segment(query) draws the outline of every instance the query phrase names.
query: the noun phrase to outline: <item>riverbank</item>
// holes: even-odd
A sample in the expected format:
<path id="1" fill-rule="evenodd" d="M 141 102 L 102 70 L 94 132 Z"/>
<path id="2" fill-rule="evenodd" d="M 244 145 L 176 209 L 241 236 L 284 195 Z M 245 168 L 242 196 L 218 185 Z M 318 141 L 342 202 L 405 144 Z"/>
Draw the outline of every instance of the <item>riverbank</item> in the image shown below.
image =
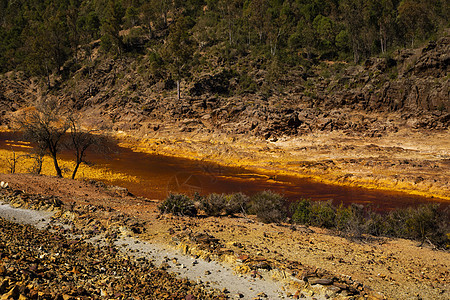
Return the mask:
<path id="1" fill-rule="evenodd" d="M 65 209 L 58 197 L 0 190 L 0 201 L 11 204 L 0 204 L 0 225 L 3 229 L 0 235 L 0 244 L 9 244 L 9 253 L 18 256 L 14 249 L 26 247 L 20 258 L 25 261 L 16 272 L 26 272 L 30 269 L 36 270 L 36 262 L 28 265 L 26 257 L 33 256 L 36 251 L 41 254 L 39 264 L 45 265 L 47 272 L 61 273 L 61 266 L 70 276 L 61 275 L 56 278 L 50 278 L 43 284 L 43 278 L 35 282 L 32 277 L 18 282 L 11 272 L 0 273 L 0 281 L 6 275 L 4 282 L 0 288 L 0 295 L 8 290 L 10 294 L 18 293 L 31 298 L 37 293 L 51 293 L 54 297 L 73 298 L 79 296 L 88 296 L 92 299 L 108 297 L 114 299 L 126 296 L 149 299 L 161 299 L 170 295 L 169 299 L 229 299 L 236 295 L 244 299 L 284 299 L 284 292 L 280 283 L 254 279 L 249 276 L 236 275 L 232 269 L 214 261 L 206 261 L 199 258 L 195 259 L 163 244 L 159 244 L 132 237 L 121 221 L 90 231 L 92 225 L 85 224 L 76 216 L 77 212 L 83 211 L 88 214 L 85 208 L 74 205 L 69 209 Z M 115 273 L 116 267 L 121 268 L 120 263 L 111 268 L 111 260 L 129 262 L 125 269 L 133 268 L 132 275 L 118 281 Z M 26 234 L 12 238 L 8 235 L 17 230 L 22 233 L 32 232 L 41 237 L 39 245 Z M 132 290 L 128 289 L 130 283 L 124 280 L 137 282 L 150 272 L 152 280 L 142 281 Z M 74 256 L 71 251 L 82 251 L 82 256 L 76 256 L 74 268 L 64 259 L 68 256 Z M 92 268 L 85 267 L 92 262 L 93 257 L 85 254 L 84 250 L 98 252 L 105 258 L 95 255 L 94 259 L 96 267 Z M 117 217 L 118 213 L 108 208 L 109 217 Z M 55 246 L 47 240 L 62 242 L 62 247 Z M 101 206 L 88 207 L 88 211 L 96 209 L 102 210 Z M 44 259 L 48 254 L 56 258 L 49 261 Z M 65 283 L 74 281 L 75 289 Z M 101 222 L 102 218 L 97 215 L 94 222 Z M 46 251 L 49 243 L 51 248 L 50 254 Z M 139 266 L 145 266 L 146 270 L 141 270 Z M 44 292 L 45 286 L 52 287 Z M 104 284 L 115 281 L 114 285 Z M 23 289 L 24 284 L 29 289 Z M 32 227 L 39 228 L 38 232 Z"/>
<path id="2" fill-rule="evenodd" d="M 153 132 L 119 132 L 120 145 L 144 153 L 157 154 L 209 162 L 232 167 L 242 167 L 260 174 L 266 174 L 273 178 L 283 175 L 312 179 L 317 182 L 335 185 L 389 191 L 393 191 L 450 201 L 450 131 L 428 132 L 406 128 L 378 137 L 369 137 L 356 133 L 349 134 L 342 131 L 306 134 L 299 137 L 286 136 L 275 139 L 267 140 L 251 136 L 219 133 L 180 132 L 176 126 L 166 125 L 166 128 Z"/>
<path id="3" fill-rule="evenodd" d="M 104 185 L 44 176 L 20 175 L 7 175 L 1 174 L 0 180 L 8 181 L 13 189 L 25 190 L 29 193 L 42 193 L 57 196 L 71 213 L 66 214 L 67 222 L 73 222 L 87 238 L 97 230 L 106 229 L 113 225 L 129 235 L 144 240 L 161 243 L 193 256 L 207 260 L 219 260 L 227 263 L 237 271 L 256 277 L 272 278 L 271 280 L 287 281 L 291 289 L 289 293 L 294 297 L 306 292 L 302 288 L 321 283 L 330 296 L 334 295 L 347 296 L 353 293 L 367 293 L 373 299 L 383 297 L 376 292 L 381 292 L 389 299 L 444 299 L 450 297 L 449 253 L 432 249 L 430 245 L 419 246 L 416 242 L 398 239 L 379 239 L 369 238 L 353 241 L 332 235 L 326 230 L 299 226 L 277 225 L 268 225 L 257 222 L 252 216 L 246 218 L 204 217 L 195 218 L 161 215 L 157 209 L 157 201 L 132 197 L 122 190 Z M 17 201 L 17 206 L 25 206 Z"/>
<path id="4" fill-rule="evenodd" d="M 60 273 L 61 263 L 68 270 L 77 270 L 74 277 L 61 275 L 42 284 L 42 277 L 37 285 L 30 277 L 18 284 L 14 278 L 7 276 L 0 292 L 21 293 L 26 296 L 49 293 L 56 296 L 63 294 L 64 298 L 80 296 L 80 289 L 84 290 L 81 295 L 96 298 L 108 296 L 113 300 L 126 296 L 149 299 L 234 299 L 286 299 L 286 290 L 282 282 L 253 277 L 248 274 L 237 273 L 226 263 L 183 253 L 171 244 L 141 239 L 138 234 L 146 231 L 145 221 L 105 205 L 90 204 L 82 206 L 75 201 L 66 206 L 61 200 L 68 197 L 49 196 L 8 189 L 0 189 L 0 202 L 6 204 L 0 204 L 0 224 L 5 230 L 5 234 L 0 236 L 0 240 L 20 248 L 17 237 L 9 240 L 10 227 L 24 232 L 34 230 L 28 226 L 23 226 L 12 223 L 30 224 L 41 229 L 38 236 L 43 236 L 42 244 L 47 246 L 46 236 L 63 244 L 62 249 L 53 246 L 51 254 L 58 258 L 49 262 L 44 260 L 47 272 Z M 110 269 L 111 259 L 128 262 L 133 266 L 133 273 L 122 280 L 117 280 L 115 271 L 118 266 Z M 47 254 L 42 245 L 37 249 L 28 235 L 21 236 L 23 245 L 28 246 L 22 255 L 26 257 L 36 250 L 43 254 L 41 258 Z M 85 257 L 76 257 L 77 264 L 72 269 L 64 259 L 74 247 L 65 247 L 66 244 L 76 247 Z M 325 299 L 324 287 L 316 286 L 303 291 L 319 300 Z M 91 263 L 92 257 L 84 253 L 85 248 L 96 253 L 106 248 L 105 259 L 95 256 L 95 268 L 85 266 Z M 34 189 L 42 188 L 44 181 L 53 181 L 48 177 L 33 178 L 26 176 Z M 98 200 L 98 185 L 94 192 L 91 188 L 83 189 L 86 202 Z M 136 265 L 148 268 L 144 272 L 152 274 L 153 280 L 139 283 L 139 277 L 145 277 Z M 55 179 L 64 187 L 66 196 L 71 193 L 71 180 Z M 116 197 L 117 187 L 108 187 L 100 185 L 105 195 Z M 138 286 L 130 290 L 126 280 L 137 282 Z M 27 272 L 30 267 L 26 262 L 21 264 L 21 271 Z M 73 282 L 76 288 L 71 290 L 71 285 L 67 286 L 66 281 Z M 125 196 L 128 204 L 134 197 Z M 51 287 L 43 292 L 43 286 Z M 180 286 L 172 286 L 172 281 Z M 28 286 L 27 290 L 23 289 L 24 284 Z M 104 284 L 113 281 L 113 285 Z M 310 295 L 304 298 L 311 299 Z"/>
<path id="5" fill-rule="evenodd" d="M 3 129 L 0 129 L 0 134 L 6 135 L 0 139 L 0 173 L 32 173 L 36 165 L 36 161 L 31 143 L 26 141 L 17 140 L 17 132 Z M 127 182 L 137 182 L 140 180 L 136 177 L 131 175 L 118 172 L 113 172 L 105 166 L 93 165 L 88 162 L 84 162 L 79 169 L 78 176 L 85 179 L 100 180 L 112 182 L 116 181 Z M 67 154 L 63 155 L 59 152 L 58 159 L 64 177 L 70 176 L 75 166 L 74 160 L 72 156 Z M 56 175 L 52 158 L 48 156 L 44 156 L 42 160 L 41 170 L 41 174 L 53 176 Z M 11 171 L 13 167 L 14 172 Z"/>
<path id="6" fill-rule="evenodd" d="M 364 204 L 370 204 L 379 211 L 386 211 L 433 202 L 448 205 L 444 199 L 418 196 L 400 192 L 369 189 L 341 184 L 328 184 L 313 180 L 307 177 L 308 172 L 295 176 L 284 175 L 285 171 L 275 172 L 278 168 L 274 168 L 270 174 L 266 169 L 260 171 L 253 169 L 225 165 L 226 159 L 218 163 L 212 162 L 220 159 L 221 155 L 232 156 L 233 152 L 223 144 L 213 144 L 209 141 L 204 143 L 194 144 L 202 146 L 202 151 L 208 151 L 207 147 L 222 147 L 213 151 L 209 150 L 212 154 L 202 159 L 189 159 L 152 153 L 148 154 L 142 151 L 135 152 L 126 147 L 120 147 L 112 140 L 109 153 L 88 152 L 86 159 L 90 162 L 80 166 L 77 178 L 99 180 L 112 185 L 124 186 L 136 195 L 154 199 L 162 200 L 170 193 L 187 193 L 192 195 L 195 191 L 205 195 L 212 193 L 227 193 L 242 192 L 248 195 L 252 195 L 263 190 L 270 190 L 282 194 L 289 201 L 297 201 L 303 198 L 309 198 L 315 201 L 321 201 L 332 200 L 335 205 L 343 204 L 348 205 L 353 203 Z M 0 132 L 0 161 L 5 162 L 0 165 L 0 172 L 10 173 L 9 162 L 15 154 L 16 160 L 16 173 L 29 173 L 35 162 L 29 154 L 30 144 L 21 140 L 17 132 Z M 74 154 L 66 150 L 62 150 L 59 157 L 63 172 L 70 175 L 74 165 Z M 54 175 L 53 161 L 45 156 L 42 173 L 46 175 Z M 187 146 L 179 142 L 181 156 Z M 166 148 L 162 145 L 156 148 L 164 153 Z M 322 169 L 322 173 L 326 174 L 334 170 Z M 237 154 L 245 160 L 246 152 Z M 320 164 L 311 163 L 311 167 L 319 168 Z M 133 145 L 138 145 L 138 141 L 134 140 Z M 343 182 L 348 183 L 350 179 Z"/>

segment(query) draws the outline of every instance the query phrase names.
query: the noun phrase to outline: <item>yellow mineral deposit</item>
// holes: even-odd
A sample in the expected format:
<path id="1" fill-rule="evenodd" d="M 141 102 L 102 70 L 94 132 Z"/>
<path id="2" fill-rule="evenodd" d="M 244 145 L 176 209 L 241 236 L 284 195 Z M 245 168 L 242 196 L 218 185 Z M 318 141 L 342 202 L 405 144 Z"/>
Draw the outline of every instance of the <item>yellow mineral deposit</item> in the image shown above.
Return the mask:
<path id="1" fill-rule="evenodd" d="M 120 146 L 132 149 L 134 151 L 152 154 L 157 154 L 216 163 L 231 167 L 239 167 L 246 168 L 260 174 L 266 174 L 270 176 L 284 175 L 302 178 L 309 178 L 321 183 L 351 187 L 357 187 L 387 191 L 402 192 L 419 196 L 437 198 L 450 201 L 450 191 L 441 185 L 418 183 L 411 178 L 397 179 L 397 175 L 387 167 L 358 169 L 350 169 L 349 164 L 340 162 L 345 159 L 345 153 L 341 154 L 327 167 L 320 159 L 324 157 L 315 158 L 316 153 L 310 151 L 309 156 L 301 155 L 286 148 L 270 145 L 262 141 L 257 141 L 252 139 L 229 142 L 222 142 L 212 139 L 184 139 L 158 138 L 140 139 L 129 136 L 121 142 Z M 366 160 L 370 162 L 371 152 L 366 150 Z"/>
<path id="2" fill-rule="evenodd" d="M 85 164 L 82 164 L 78 172 L 78 178 L 98 180 L 107 181 L 136 182 L 140 181 L 137 177 L 121 173 L 113 172 L 105 167 L 101 166 L 89 166 Z M 15 153 L 18 160 L 16 167 L 16 173 L 30 173 L 30 171 L 33 167 L 34 163 L 33 159 L 29 157 L 27 152 L 17 151 Z M 0 173 L 9 173 L 10 171 L 6 162 L 13 152 L 9 150 L 0 149 Z M 55 175 L 55 172 L 53 162 L 50 157 L 44 157 L 41 173 L 45 175 Z M 66 177 L 70 175 L 75 165 L 75 161 L 65 160 L 60 160 L 60 166 L 63 171 L 66 171 Z"/>

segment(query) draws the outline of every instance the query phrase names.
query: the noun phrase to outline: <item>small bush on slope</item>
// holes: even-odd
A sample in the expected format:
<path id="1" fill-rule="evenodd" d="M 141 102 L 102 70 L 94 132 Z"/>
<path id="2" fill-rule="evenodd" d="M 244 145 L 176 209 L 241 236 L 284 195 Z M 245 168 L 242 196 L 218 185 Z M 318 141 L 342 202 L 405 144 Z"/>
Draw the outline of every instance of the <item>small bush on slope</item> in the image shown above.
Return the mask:
<path id="1" fill-rule="evenodd" d="M 192 200 L 186 195 L 174 194 L 170 194 L 157 208 L 163 213 L 171 213 L 175 215 L 184 216 L 197 216 L 197 209 L 194 204 Z"/>
<path id="2" fill-rule="evenodd" d="M 280 195 L 271 191 L 264 191 L 254 195 L 251 199 L 250 213 L 256 214 L 257 218 L 261 221 L 265 223 L 270 223 L 274 222 L 277 223 L 282 221 L 286 219 L 286 211 L 284 207 L 285 199 Z"/>

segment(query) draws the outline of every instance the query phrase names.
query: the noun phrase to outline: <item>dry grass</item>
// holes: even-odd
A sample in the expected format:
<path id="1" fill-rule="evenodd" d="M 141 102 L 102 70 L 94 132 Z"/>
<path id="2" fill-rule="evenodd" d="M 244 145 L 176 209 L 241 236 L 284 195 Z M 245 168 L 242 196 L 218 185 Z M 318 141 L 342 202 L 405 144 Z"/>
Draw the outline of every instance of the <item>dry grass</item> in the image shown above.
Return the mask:
<path id="1" fill-rule="evenodd" d="M 106 181 L 139 182 L 137 177 L 126 174 L 114 172 L 102 166 L 90 166 L 83 164 L 81 164 L 77 174 L 77 178 L 89 179 Z M 26 157 L 27 153 L 22 151 L 16 151 L 15 153 L 18 158 L 18 162 L 16 166 L 16 173 L 29 173 L 33 166 L 33 159 Z M 0 149 L 0 173 L 10 173 L 7 161 L 7 159 L 13 157 L 13 152 L 9 150 L 4 150 Z M 42 166 L 42 174 L 46 175 L 55 176 L 56 174 L 54 168 L 52 159 L 49 157 L 45 157 Z M 71 176 L 71 173 L 75 166 L 73 161 L 59 159 L 59 163 L 65 177 Z"/>

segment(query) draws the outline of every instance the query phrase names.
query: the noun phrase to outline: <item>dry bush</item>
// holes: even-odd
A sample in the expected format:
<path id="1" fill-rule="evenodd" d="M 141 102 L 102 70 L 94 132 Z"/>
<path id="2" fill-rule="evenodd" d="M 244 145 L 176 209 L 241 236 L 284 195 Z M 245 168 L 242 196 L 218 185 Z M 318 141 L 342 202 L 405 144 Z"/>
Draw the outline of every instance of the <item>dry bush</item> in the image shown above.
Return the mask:
<path id="1" fill-rule="evenodd" d="M 203 197 L 200 201 L 200 209 L 201 209 L 209 216 L 219 216 L 224 210 L 227 202 L 226 197 L 224 194 L 219 194 L 213 193 L 206 196 L 208 197 Z"/>
<path id="2" fill-rule="evenodd" d="M 180 216 L 197 216 L 197 209 L 194 204 L 194 203 L 188 196 L 179 194 L 170 194 L 157 208 L 163 213 L 169 213 Z"/>
<path id="3" fill-rule="evenodd" d="M 348 206 L 341 205 L 336 208 L 332 205 L 330 201 L 325 202 L 321 201 L 315 202 L 303 199 L 291 205 L 292 221 L 294 223 L 323 227 L 335 230 L 347 237 L 360 238 L 367 234 L 375 236 L 384 236 L 400 238 L 405 238 L 429 243 L 440 248 L 449 248 L 450 242 L 450 218 L 449 209 L 442 209 L 437 204 L 422 205 L 416 208 L 411 207 L 403 209 L 397 209 L 385 214 L 373 211 L 370 207 L 356 204 L 352 204 Z"/>
<path id="4" fill-rule="evenodd" d="M 242 193 L 235 193 L 233 194 L 227 195 L 227 202 L 225 207 L 225 211 L 226 215 L 233 215 L 239 213 L 243 213 L 244 215 L 247 211 L 248 204 L 250 200 L 249 197 Z"/>
<path id="5" fill-rule="evenodd" d="M 265 223 L 278 223 L 284 221 L 286 218 L 287 214 L 286 210 L 284 206 L 286 200 L 280 195 L 271 191 L 264 191 L 254 195 L 251 199 L 250 209 L 250 213 L 255 214 L 259 220 Z"/>

